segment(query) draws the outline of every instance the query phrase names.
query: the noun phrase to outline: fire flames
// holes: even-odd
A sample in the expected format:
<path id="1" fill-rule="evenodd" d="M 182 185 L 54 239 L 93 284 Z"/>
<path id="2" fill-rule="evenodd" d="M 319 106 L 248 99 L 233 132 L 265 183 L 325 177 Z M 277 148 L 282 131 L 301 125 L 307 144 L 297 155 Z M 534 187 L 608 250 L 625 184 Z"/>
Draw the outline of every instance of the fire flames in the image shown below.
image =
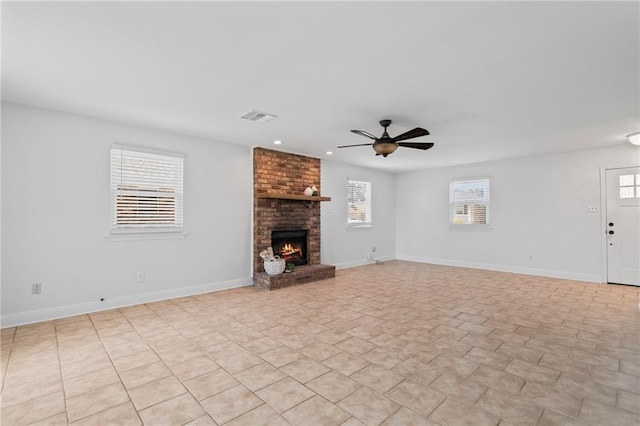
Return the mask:
<path id="1" fill-rule="evenodd" d="M 297 254 L 301 257 L 302 257 L 302 252 L 300 248 L 295 247 L 290 243 L 286 242 L 281 251 L 281 255 L 283 256 L 287 256 L 287 257 L 292 255 Z"/>

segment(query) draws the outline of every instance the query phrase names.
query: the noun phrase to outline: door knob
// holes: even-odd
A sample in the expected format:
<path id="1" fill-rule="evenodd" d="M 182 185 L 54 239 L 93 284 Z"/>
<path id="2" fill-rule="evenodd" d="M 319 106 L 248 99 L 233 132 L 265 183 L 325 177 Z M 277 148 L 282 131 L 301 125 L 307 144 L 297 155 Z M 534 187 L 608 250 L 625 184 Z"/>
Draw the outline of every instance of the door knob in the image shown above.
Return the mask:
<path id="1" fill-rule="evenodd" d="M 613 222 L 612 222 L 611 222 L 608 224 L 610 227 L 615 225 L 614 224 Z"/>
<path id="2" fill-rule="evenodd" d="M 607 232 L 611 235 L 615 234 L 614 233 L 614 232 L 615 231 L 611 230 Z"/>

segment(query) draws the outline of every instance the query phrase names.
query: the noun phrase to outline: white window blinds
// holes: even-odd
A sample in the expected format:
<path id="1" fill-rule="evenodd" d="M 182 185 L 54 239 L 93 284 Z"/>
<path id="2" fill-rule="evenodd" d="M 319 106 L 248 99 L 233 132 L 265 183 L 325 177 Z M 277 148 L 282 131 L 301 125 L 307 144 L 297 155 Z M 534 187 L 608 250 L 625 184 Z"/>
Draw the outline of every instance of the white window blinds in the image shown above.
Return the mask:
<path id="1" fill-rule="evenodd" d="M 471 225 L 475 224 L 484 225 L 489 224 L 489 201 L 490 185 L 488 177 L 483 179 L 463 180 L 452 181 L 450 184 L 450 224 L 455 225 Z"/>
<path id="2" fill-rule="evenodd" d="M 183 156 L 179 154 L 157 153 L 149 152 L 135 148 L 113 146 L 111 152 L 111 231 L 116 233 L 121 232 L 170 231 L 182 231 L 183 223 Z"/>
<path id="3" fill-rule="evenodd" d="M 347 180 L 347 196 L 348 200 L 347 219 L 347 227 L 371 226 L 371 183 L 365 181 Z"/>

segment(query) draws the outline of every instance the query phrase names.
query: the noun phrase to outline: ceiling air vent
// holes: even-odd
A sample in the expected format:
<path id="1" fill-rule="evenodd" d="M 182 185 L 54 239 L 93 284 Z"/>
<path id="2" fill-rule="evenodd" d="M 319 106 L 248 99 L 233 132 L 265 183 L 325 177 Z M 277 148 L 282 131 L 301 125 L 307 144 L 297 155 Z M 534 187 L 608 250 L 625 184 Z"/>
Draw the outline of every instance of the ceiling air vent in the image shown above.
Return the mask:
<path id="1" fill-rule="evenodd" d="M 246 113 L 240 116 L 240 118 L 255 122 L 262 123 L 269 121 L 278 117 L 275 115 L 254 110 L 251 110 Z"/>

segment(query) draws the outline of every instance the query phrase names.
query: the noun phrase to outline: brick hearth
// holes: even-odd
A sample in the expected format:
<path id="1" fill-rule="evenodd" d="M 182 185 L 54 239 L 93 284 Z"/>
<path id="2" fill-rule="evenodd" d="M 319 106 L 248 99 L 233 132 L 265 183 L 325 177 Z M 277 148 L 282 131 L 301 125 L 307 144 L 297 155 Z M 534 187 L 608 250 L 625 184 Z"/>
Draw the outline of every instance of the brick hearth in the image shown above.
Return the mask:
<path id="1" fill-rule="evenodd" d="M 275 289 L 335 277 L 335 266 L 320 265 L 320 198 L 316 199 L 308 197 L 298 200 L 271 198 L 264 198 L 267 194 L 271 197 L 280 195 L 285 196 L 302 196 L 306 187 L 315 186 L 321 191 L 320 159 L 259 148 L 254 148 L 253 156 L 254 164 L 254 255 L 253 262 L 254 284 L 262 288 Z M 294 272 L 270 277 L 264 272 L 263 261 L 259 256 L 260 251 L 271 246 L 271 230 L 292 230 L 295 229 L 307 229 L 307 253 L 308 265 L 297 266 Z"/>
<path id="2" fill-rule="evenodd" d="M 270 290 L 278 289 L 306 283 L 316 281 L 327 279 L 335 277 L 335 266 L 318 264 L 319 265 L 310 265 L 296 266 L 294 271 L 290 273 L 285 273 L 275 276 L 270 276 L 265 272 L 258 272 L 254 277 L 254 283 L 257 287 Z"/>

